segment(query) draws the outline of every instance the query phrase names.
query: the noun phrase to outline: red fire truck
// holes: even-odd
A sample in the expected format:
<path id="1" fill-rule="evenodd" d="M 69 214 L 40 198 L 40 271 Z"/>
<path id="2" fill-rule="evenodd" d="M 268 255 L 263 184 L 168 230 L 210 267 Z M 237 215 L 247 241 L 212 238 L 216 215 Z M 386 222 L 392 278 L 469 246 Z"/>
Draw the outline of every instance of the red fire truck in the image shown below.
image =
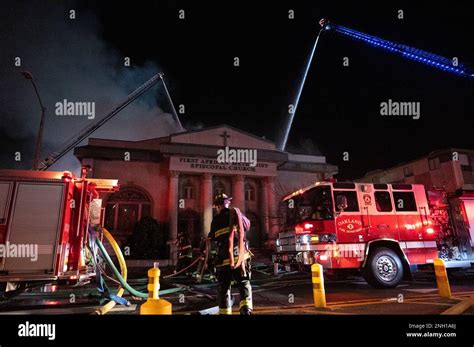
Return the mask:
<path id="1" fill-rule="evenodd" d="M 274 262 L 288 266 L 321 263 L 329 275 L 338 275 L 359 269 L 368 283 L 375 287 L 386 288 L 397 286 L 402 279 L 410 278 L 411 272 L 421 265 L 431 264 L 435 258 L 444 257 L 448 267 L 470 267 L 473 260 L 469 232 L 462 245 L 458 242 L 463 237 L 456 237 L 450 210 L 445 194 L 440 191 L 426 192 L 423 185 L 415 184 L 385 184 L 330 182 L 317 182 L 312 185 L 286 196 L 283 200 L 285 207 L 285 222 L 277 240 L 277 251 L 273 257 Z"/>
<path id="2" fill-rule="evenodd" d="M 77 178 L 69 172 L 64 172 L 13 170 L 0 170 L 0 284 L 8 282 L 27 283 L 42 281 L 65 281 L 74 283 L 92 275 L 84 263 L 84 256 L 88 224 L 98 222 L 93 220 L 101 217 L 101 201 L 98 197 L 100 192 L 112 192 L 118 189 L 117 180 L 92 179 L 86 178 L 84 169 L 82 178 Z"/>

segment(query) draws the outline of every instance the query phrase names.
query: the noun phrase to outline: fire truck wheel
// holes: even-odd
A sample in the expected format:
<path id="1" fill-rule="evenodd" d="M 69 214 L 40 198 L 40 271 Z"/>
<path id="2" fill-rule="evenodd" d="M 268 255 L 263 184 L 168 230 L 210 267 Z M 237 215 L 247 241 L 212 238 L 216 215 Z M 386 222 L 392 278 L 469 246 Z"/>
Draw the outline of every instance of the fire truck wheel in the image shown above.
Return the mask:
<path id="1" fill-rule="evenodd" d="M 363 272 L 365 280 L 372 286 L 376 288 L 392 288 L 397 286 L 401 281 L 403 277 L 403 264 L 396 252 L 388 248 L 381 247 L 376 249 L 370 254 Z"/>

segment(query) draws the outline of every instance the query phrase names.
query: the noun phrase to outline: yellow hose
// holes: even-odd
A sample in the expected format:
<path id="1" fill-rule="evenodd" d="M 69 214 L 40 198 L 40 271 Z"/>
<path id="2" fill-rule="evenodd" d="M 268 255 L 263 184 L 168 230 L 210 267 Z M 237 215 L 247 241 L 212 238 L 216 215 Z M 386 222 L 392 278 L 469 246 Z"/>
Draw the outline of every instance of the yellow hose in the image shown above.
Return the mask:
<path id="1" fill-rule="evenodd" d="M 119 245 L 117 243 L 111 234 L 104 228 L 102 228 L 104 235 L 108 241 L 111 245 L 118 259 L 121 271 L 121 274 L 125 281 L 127 280 L 127 268 L 125 260 Z M 92 314 L 103 315 L 107 314 L 117 303 L 112 300 L 98 309 Z M 119 286 L 119 289 L 116 295 L 120 298 L 124 293 L 125 289 L 121 286 Z"/>

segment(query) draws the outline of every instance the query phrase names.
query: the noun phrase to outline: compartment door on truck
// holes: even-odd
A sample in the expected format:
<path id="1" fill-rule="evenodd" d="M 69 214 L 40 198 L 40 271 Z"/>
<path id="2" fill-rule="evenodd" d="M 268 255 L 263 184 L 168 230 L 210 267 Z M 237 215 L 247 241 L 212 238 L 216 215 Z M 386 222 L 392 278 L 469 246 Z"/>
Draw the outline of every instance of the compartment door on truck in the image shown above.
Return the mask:
<path id="1" fill-rule="evenodd" d="M 468 224 L 469 229 L 470 239 L 471 246 L 474 246 L 474 199 L 468 199 L 462 198 L 464 199 L 461 199 L 463 203 L 466 215 L 466 221 Z"/>
<path id="2" fill-rule="evenodd" d="M 7 229 L 6 228 L 8 219 L 9 209 L 11 201 L 11 197 L 13 186 L 13 182 L 6 182 L 2 181 L 0 184 L 0 244 L 4 244 L 5 242 Z M 0 266 L 2 261 L 0 257 Z"/>
<path id="3" fill-rule="evenodd" d="M 7 242 L 21 252 L 18 257 L 8 257 L 3 259 L 0 269 L 9 274 L 19 273 L 28 274 L 51 274 L 55 271 L 56 247 L 60 231 L 62 226 L 63 208 L 65 196 L 65 184 L 61 183 L 26 182 L 18 182 L 13 192 L 13 205 L 7 229 Z"/>
<path id="4" fill-rule="evenodd" d="M 359 185 L 359 191 L 360 203 L 362 207 L 362 216 L 365 228 L 366 226 L 368 240 L 373 239 L 383 238 L 399 240 L 397 219 L 390 192 L 387 184 L 367 184 L 365 185 Z"/>
<path id="5" fill-rule="evenodd" d="M 392 191 L 395 210 L 399 227 L 400 243 L 402 249 L 405 253 L 412 264 L 423 264 L 426 260 L 425 248 L 432 244 L 436 247 L 435 241 L 430 241 L 424 242 L 423 227 L 424 216 L 428 208 L 424 191 L 421 187 L 413 186 L 409 184 L 392 184 Z"/>

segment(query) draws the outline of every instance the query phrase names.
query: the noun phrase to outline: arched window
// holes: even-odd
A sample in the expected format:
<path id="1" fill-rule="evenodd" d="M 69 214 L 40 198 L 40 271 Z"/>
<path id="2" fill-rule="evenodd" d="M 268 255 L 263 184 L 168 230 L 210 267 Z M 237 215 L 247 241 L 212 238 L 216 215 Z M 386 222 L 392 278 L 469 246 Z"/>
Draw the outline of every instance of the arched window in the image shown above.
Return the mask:
<path id="1" fill-rule="evenodd" d="M 246 183 L 248 184 L 245 184 L 245 200 L 247 201 L 251 201 L 251 202 L 255 201 L 255 197 L 256 191 L 254 186 L 250 184 Z"/>
<path id="2" fill-rule="evenodd" d="M 138 188 L 134 187 L 124 187 L 118 192 L 111 195 L 107 200 L 105 218 L 105 227 L 119 236 L 125 236 L 131 234 L 136 223 L 142 218 L 146 216 L 151 216 L 151 201 L 145 192 Z"/>

